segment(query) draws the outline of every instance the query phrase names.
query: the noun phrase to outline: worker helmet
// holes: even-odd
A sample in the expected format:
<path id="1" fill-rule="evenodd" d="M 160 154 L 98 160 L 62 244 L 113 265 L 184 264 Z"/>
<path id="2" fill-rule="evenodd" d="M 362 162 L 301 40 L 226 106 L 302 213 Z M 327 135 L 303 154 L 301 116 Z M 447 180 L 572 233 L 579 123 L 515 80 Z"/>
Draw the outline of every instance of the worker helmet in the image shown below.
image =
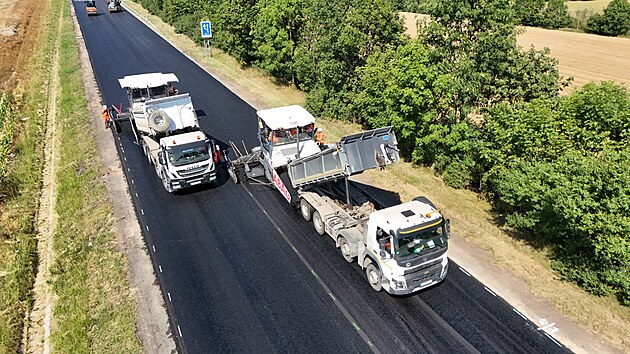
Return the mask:
<path id="1" fill-rule="evenodd" d="M 103 105 L 102 108 L 103 110 L 107 110 L 107 105 Z"/>

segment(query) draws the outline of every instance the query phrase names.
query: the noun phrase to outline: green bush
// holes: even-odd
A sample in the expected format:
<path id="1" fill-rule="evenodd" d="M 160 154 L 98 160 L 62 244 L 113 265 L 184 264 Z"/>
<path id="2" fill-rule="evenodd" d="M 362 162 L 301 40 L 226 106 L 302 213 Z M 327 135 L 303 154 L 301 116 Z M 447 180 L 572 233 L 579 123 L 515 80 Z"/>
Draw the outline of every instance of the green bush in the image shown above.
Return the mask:
<path id="1" fill-rule="evenodd" d="M 608 36 L 617 36 L 626 34 L 630 29 L 630 3 L 626 0 L 612 0 L 604 10 L 603 14 L 594 14 L 589 20 L 586 27 L 586 31 L 592 33 Z"/>

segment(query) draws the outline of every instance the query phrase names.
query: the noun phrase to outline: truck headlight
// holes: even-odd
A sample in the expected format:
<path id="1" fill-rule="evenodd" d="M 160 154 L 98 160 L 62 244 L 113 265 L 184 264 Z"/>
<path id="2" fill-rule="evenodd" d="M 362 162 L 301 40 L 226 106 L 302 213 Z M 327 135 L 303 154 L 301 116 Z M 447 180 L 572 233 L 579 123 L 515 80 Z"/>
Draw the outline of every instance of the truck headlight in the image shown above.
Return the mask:
<path id="1" fill-rule="evenodd" d="M 392 282 L 392 286 L 396 289 L 406 289 L 406 284 L 405 280 L 401 280 L 401 281 L 393 279 L 392 278 L 391 284 Z"/>

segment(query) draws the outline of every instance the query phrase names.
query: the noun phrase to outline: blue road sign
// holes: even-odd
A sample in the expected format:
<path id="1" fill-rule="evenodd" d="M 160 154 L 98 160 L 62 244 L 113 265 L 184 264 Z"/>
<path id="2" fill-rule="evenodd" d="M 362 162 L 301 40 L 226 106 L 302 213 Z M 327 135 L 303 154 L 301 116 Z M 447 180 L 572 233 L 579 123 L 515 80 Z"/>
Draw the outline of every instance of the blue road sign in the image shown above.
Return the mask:
<path id="1" fill-rule="evenodd" d="M 205 39 L 212 38 L 212 32 L 211 25 L 210 21 L 201 21 L 200 23 L 201 29 L 201 33 L 202 39 Z"/>

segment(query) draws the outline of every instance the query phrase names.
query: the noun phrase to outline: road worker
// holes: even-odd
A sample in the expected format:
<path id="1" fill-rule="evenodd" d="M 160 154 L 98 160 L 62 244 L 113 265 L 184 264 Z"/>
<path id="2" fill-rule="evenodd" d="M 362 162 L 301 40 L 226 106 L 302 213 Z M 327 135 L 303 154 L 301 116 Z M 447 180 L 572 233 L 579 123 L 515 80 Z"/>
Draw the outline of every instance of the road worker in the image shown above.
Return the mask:
<path id="1" fill-rule="evenodd" d="M 105 126 L 106 129 L 110 127 L 111 122 L 111 118 L 107 105 L 103 105 L 102 108 L 102 116 Z"/>
<path id="2" fill-rule="evenodd" d="M 326 137 L 324 134 L 322 129 L 320 128 L 318 128 L 316 134 L 316 141 L 318 145 L 321 149 L 323 149 L 325 145 L 325 141 Z"/>

